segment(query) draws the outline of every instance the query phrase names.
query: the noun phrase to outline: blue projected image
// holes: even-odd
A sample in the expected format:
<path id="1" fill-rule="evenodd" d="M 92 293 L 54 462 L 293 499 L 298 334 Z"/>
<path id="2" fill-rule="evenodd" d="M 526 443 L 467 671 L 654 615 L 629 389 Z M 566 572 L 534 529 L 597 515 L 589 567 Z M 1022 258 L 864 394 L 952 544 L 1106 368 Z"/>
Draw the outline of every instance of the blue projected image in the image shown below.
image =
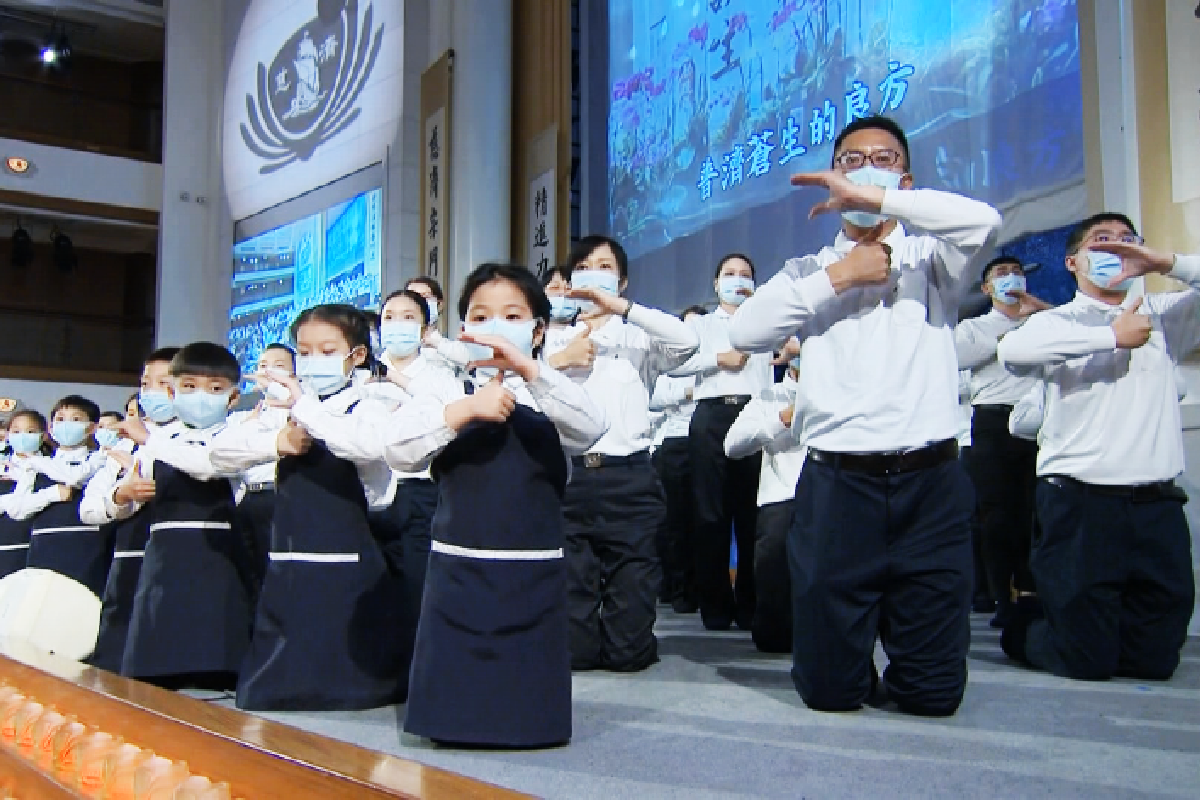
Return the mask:
<path id="1" fill-rule="evenodd" d="M 611 231 L 638 256 L 747 209 L 778 200 L 790 191 L 790 174 L 829 167 L 834 137 L 853 119 L 873 114 L 889 115 L 908 132 L 918 184 L 961 192 L 999 206 L 1032 192 L 1076 180 L 1083 173 L 1077 13 L 1071 0 L 610 0 L 609 208 Z"/>
<path id="2" fill-rule="evenodd" d="M 325 303 L 348 303 L 364 309 L 378 307 L 381 299 L 382 233 L 382 190 L 375 188 L 320 212 L 239 242 L 234 246 L 229 341 L 245 375 L 254 371 L 263 348 L 274 343 L 289 343 L 289 327 L 301 310 Z"/>

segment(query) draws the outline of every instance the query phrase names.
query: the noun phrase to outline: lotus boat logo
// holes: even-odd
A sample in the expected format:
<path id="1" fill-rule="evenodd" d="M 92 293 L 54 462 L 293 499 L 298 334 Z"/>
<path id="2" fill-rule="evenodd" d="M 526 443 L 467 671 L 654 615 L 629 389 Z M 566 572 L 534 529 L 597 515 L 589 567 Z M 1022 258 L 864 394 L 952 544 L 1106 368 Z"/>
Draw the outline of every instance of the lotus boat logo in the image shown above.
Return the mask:
<path id="1" fill-rule="evenodd" d="M 373 27 L 373 7 L 368 3 L 360 18 L 358 0 L 318 0 L 316 16 L 296 30 L 278 51 L 270 65 L 258 62 L 254 94 L 246 94 L 246 121 L 240 125 L 241 136 L 248 149 L 265 162 L 258 171 L 268 175 L 295 162 L 308 160 L 320 146 L 351 126 L 362 111 L 355 105 L 374 67 L 382 40 L 384 24 Z"/>

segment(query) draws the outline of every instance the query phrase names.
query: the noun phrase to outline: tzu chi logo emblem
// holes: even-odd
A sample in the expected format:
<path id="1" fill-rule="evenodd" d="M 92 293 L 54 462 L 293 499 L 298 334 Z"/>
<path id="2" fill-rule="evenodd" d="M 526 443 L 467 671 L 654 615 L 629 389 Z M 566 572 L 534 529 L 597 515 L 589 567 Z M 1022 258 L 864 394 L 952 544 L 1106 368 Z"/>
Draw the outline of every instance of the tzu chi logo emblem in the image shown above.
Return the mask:
<path id="1" fill-rule="evenodd" d="M 346 130 L 362 113 L 356 102 L 373 70 L 383 38 L 384 23 L 375 24 L 373 6 L 368 3 L 360 16 L 358 0 L 317 0 L 315 16 L 297 28 L 278 50 L 270 64 L 258 62 L 253 92 L 245 95 L 246 120 L 240 124 L 240 135 L 247 148 L 264 162 L 258 172 L 267 175 L 298 161 L 308 161 L 320 146 Z"/>

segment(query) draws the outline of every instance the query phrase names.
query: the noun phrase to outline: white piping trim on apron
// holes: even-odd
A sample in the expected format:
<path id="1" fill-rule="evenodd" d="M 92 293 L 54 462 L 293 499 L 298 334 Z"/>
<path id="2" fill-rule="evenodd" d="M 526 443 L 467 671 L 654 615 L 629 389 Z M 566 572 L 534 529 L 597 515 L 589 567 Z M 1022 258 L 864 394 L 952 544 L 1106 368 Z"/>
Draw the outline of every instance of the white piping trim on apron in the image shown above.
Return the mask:
<path id="1" fill-rule="evenodd" d="M 123 558 L 140 558 L 144 557 L 145 550 L 120 550 L 114 551 L 113 555 L 114 559 Z"/>
<path id="2" fill-rule="evenodd" d="M 269 552 L 269 560 L 273 562 L 335 563 L 359 563 L 361 558 L 359 553 L 324 553 L 302 552 Z"/>
<path id="3" fill-rule="evenodd" d="M 231 522 L 211 521 L 174 521 L 172 522 L 164 522 L 152 524 L 149 529 L 151 533 L 161 530 L 177 530 L 181 529 L 188 530 L 206 529 L 217 530 L 231 530 L 232 526 Z"/>
<path id="4" fill-rule="evenodd" d="M 16 544 L 0 545 L 0 551 L 10 551 L 22 549 L 27 549 L 31 546 L 27 543 L 23 544 Z"/>
<path id="5" fill-rule="evenodd" d="M 60 533 L 77 532 L 99 532 L 100 526 L 81 525 L 83 526 L 75 526 L 35 529 L 31 530 L 31 535 Z"/>
<path id="6" fill-rule="evenodd" d="M 431 551 L 443 554 L 479 560 L 508 561 L 546 561 L 564 558 L 564 549 L 542 550 L 497 550 L 469 548 L 445 543 L 436 540 L 431 542 Z"/>

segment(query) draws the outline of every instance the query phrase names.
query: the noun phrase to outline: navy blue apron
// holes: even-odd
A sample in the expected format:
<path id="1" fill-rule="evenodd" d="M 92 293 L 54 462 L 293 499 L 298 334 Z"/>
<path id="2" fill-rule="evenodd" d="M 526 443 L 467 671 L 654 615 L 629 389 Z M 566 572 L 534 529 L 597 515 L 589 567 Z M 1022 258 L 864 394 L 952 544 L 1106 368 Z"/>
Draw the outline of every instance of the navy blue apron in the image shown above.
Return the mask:
<path id="1" fill-rule="evenodd" d="M 236 674 L 250 639 L 251 610 L 249 600 L 250 558 L 243 540 L 233 526 L 235 504 L 228 479 L 199 480 L 161 461 L 154 463 L 155 498 L 151 501 L 149 534 L 122 663 L 122 675 L 138 678 Z"/>
<path id="2" fill-rule="evenodd" d="M 405 731 L 443 743 L 505 747 L 535 747 L 565 744 L 571 737 L 571 675 L 566 606 L 566 568 L 561 503 L 569 471 L 555 426 L 542 414 L 519 404 L 505 424 L 471 424 L 434 460 L 433 473 L 439 488 L 439 505 L 433 521 L 433 541 L 412 668 Z"/>
<path id="3" fill-rule="evenodd" d="M 93 666 L 115 673 L 120 673 L 146 546 L 149 539 L 151 512 L 149 507 L 144 506 L 129 518 L 113 523 L 115 541 L 112 563 L 102 595 L 102 607 L 96 648 L 87 662 Z"/>
<path id="4" fill-rule="evenodd" d="M 334 456 L 322 442 L 316 440 L 306 454 L 279 460 L 271 552 L 256 611 L 253 638 L 240 672 L 236 706 L 252 710 L 327 710 L 372 708 L 404 701 L 408 656 L 403 638 L 403 589 L 401 580 L 390 571 L 368 522 L 368 503 L 355 464 Z"/>
<path id="5" fill-rule="evenodd" d="M 14 520 L 6 514 L 0 513 L 0 579 L 27 567 L 32 520 Z M 39 472 L 35 479 L 33 492 L 56 485 Z M 4 479 L 0 483 L 0 495 L 10 495 L 16 488 L 17 481 Z"/>
<path id="6" fill-rule="evenodd" d="M 85 525 L 80 518 L 79 510 L 81 499 L 77 497 L 67 501 L 53 503 L 32 519 L 30 544 L 27 567 L 51 570 L 81 583 L 99 597 L 103 595 L 114 551 L 114 526 Z"/>

